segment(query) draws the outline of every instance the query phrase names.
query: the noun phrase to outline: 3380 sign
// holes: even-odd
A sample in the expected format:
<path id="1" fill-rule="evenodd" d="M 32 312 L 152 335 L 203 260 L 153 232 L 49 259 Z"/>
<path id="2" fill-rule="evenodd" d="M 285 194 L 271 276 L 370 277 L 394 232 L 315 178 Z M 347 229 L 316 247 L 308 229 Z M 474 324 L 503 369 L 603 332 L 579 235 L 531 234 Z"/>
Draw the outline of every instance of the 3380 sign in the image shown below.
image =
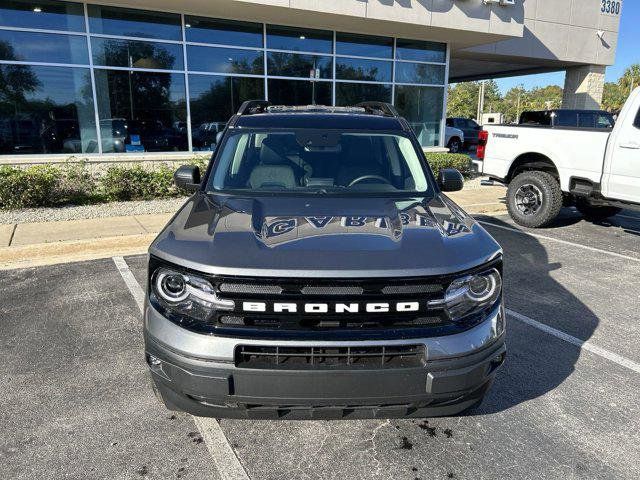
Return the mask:
<path id="1" fill-rule="evenodd" d="M 601 13 L 613 15 L 619 15 L 621 10 L 621 1 L 611 0 L 601 0 Z"/>

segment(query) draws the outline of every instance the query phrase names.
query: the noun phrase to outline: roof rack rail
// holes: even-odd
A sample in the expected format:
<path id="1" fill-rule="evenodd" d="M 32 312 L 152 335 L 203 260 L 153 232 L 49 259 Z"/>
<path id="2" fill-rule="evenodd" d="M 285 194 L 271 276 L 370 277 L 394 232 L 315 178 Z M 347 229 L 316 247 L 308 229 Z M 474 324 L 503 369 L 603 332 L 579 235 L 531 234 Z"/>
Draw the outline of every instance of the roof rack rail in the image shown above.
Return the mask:
<path id="1" fill-rule="evenodd" d="M 266 108 L 267 113 L 287 113 L 291 112 L 316 113 L 365 113 L 366 111 L 363 107 L 349 106 L 302 105 L 271 105 Z"/>
<path id="2" fill-rule="evenodd" d="M 270 101 L 262 100 L 249 100 L 244 102 L 243 102 L 237 112 L 237 115 L 244 115 L 262 113 L 266 111 L 267 107 L 271 105 Z"/>
<path id="3" fill-rule="evenodd" d="M 372 101 L 367 101 L 365 102 L 360 102 L 354 106 L 364 108 L 367 113 L 396 117 L 400 117 L 398 112 L 392 104 L 386 102 Z"/>

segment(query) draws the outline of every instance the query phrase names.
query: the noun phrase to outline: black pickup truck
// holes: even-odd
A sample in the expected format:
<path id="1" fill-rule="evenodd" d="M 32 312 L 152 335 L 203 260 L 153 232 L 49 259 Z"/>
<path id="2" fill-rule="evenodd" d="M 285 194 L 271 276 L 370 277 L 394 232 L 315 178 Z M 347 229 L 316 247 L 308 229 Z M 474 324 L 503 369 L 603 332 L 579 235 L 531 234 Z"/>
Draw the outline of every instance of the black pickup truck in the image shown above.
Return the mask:
<path id="1" fill-rule="evenodd" d="M 353 107 L 276 107 L 264 101 L 245 102 L 220 135 L 206 172 L 183 165 L 175 174 L 176 184 L 195 192 L 150 246 L 144 329 L 146 356 L 156 393 L 168 408 L 213 417 L 290 419 L 420 417 L 456 414 L 480 404 L 505 356 L 505 317 L 502 294 L 502 250 L 490 235 L 442 192 L 462 189 L 463 181 L 459 171 L 444 169 L 436 179 L 410 126 L 389 104 L 370 102 Z"/>

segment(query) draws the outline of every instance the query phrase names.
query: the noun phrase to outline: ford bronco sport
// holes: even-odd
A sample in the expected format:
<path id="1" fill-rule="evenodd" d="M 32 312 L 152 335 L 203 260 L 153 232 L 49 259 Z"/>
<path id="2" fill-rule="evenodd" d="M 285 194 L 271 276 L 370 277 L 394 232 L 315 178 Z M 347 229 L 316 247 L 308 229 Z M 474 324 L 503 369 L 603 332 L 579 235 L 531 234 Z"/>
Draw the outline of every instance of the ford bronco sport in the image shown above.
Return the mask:
<path id="1" fill-rule="evenodd" d="M 462 177 L 457 170 L 443 169 L 436 180 L 408 123 L 388 104 L 368 102 L 355 107 L 275 107 L 264 101 L 245 102 L 220 135 L 207 171 L 201 176 L 197 167 L 181 167 L 175 174 L 176 183 L 195 192 L 150 246 L 144 329 L 146 357 L 155 391 L 168 408 L 203 416 L 242 418 L 335 418 L 420 417 L 456 414 L 481 402 L 505 356 L 501 248 L 483 228 L 441 192 L 462 189 Z"/>

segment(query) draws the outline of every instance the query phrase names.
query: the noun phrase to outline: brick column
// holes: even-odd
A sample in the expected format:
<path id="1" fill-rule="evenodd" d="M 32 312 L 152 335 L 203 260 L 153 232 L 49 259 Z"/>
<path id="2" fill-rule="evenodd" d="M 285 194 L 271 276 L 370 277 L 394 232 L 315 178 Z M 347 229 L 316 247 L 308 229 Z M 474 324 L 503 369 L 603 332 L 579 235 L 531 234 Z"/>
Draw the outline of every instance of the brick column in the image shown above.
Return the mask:
<path id="1" fill-rule="evenodd" d="M 602 101 L 606 67 L 598 65 L 583 66 L 568 68 L 566 72 L 562 108 L 573 109 L 599 109 Z"/>

